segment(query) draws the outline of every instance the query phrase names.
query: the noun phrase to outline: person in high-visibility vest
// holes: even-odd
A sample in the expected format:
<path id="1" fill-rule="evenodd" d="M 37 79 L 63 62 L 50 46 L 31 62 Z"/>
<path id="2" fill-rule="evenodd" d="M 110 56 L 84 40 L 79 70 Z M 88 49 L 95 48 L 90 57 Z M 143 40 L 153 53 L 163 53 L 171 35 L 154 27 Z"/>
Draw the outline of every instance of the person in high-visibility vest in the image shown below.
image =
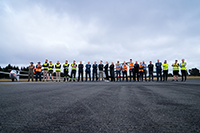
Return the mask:
<path id="1" fill-rule="evenodd" d="M 162 65 L 163 67 L 163 81 L 167 81 L 168 77 L 168 64 L 166 59 Z"/>
<path id="2" fill-rule="evenodd" d="M 177 60 L 174 61 L 176 62 L 172 64 L 173 70 L 173 80 L 172 81 L 176 80 L 175 79 L 175 77 L 177 82 L 178 80 L 179 68 L 179 64 Z"/>
<path id="3" fill-rule="evenodd" d="M 76 64 L 74 59 L 73 64 L 71 64 L 71 76 L 70 80 L 71 82 L 73 78 L 74 83 L 76 79 L 76 74 L 77 64 Z"/>
<path id="4" fill-rule="evenodd" d="M 120 63 L 118 62 L 120 61 L 117 61 L 116 66 L 116 70 L 117 78 L 117 82 L 119 78 L 119 81 L 121 81 L 121 71 L 122 67 Z M 120 77 L 118 77 L 118 76 L 119 76 Z"/>
<path id="5" fill-rule="evenodd" d="M 64 74 L 64 82 L 66 81 L 66 77 L 68 82 L 69 77 L 69 72 L 68 74 L 69 70 L 69 66 L 68 61 L 67 59 L 65 62 L 65 64 L 63 64 L 63 66 L 64 70 L 63 68 Z"/>
<path id="6" fill-rule="evenodd" d="M 131 81 L 132 77 L 134 82 L 135 80 L 135 75 L 134 62 L 133 64 L 132 59 L 130 59 L 129 67 L 130 81 Z"/>
<path id="7" fill-rule="evenodd" d="M 127 69 L 127 65 L 125 61 L 124 62 L 122 66 L 123 79 L 124 82 L 124 75 L 126 75 L 126 82 L 128 82 Z"/>
<path id="8" fill-rule="evenodd" d="M 30 64 L 28 68 L 29 69 L 28 74 L 28 83 L 30 80 L 30 76 L 32 79 L 33 82 L 34 80 L 33 76 L 34 78 L 34 73 L 33 73 L 35 66 L 34 67 L 33 62 L 30 62 Z"/>
<path id="9" fill-rule="evenodd" d="M 48 80 L 50 80 L 51 79 L 53 83 L 53 74 L 54 64 L 53 66 L 52 61 L 49 61 L 48 72 Z"/>
<path id="10" fill-rule="evenodd" d="M 185 59 L 182 59 L 182 63 L 180 65 L 182 77 L 182 81 L 186 81 L 186 77 L 187 73 L 186 65 L 187 65 L 185 61 L 183 60 Z M 183 80 L 183 76 L 185 76 L 185 80 Z"/>
<path id="11" fill-rule="evenodd" d="M 37 83 L 38 77 L 39 75 L 39 81 L 41 81 L 41 78 L 42 66 L 39 61 L 38 64 L 36 66 L 36 71 L 35 69 L 36 73 L 36 78 L 35 79 Z"/>
<path id="12" fill-rule="evenodd" d="M 43 65 L 43 83 L 46 77 L 46 80 L 48 80 L 48 66 L 49 64 L 47 59 L 46 59 L 44 64 Z"/>
<path id="13" fill-rule="evenodd" d="M 60 83 L 60 77 L 61 65 L 58 60 L 56 66 L 55 64 L 56 72 L 56 82 L 59 81 Z"/>
<path id="14" fill-rule="evenodd" d="M 140 62 L 139 69 L 138 71 L 140 76 L 140 81 L 143 81 L 143 71 L 144 73 L 143 67 L 144 69 L 142 62 Z"/>

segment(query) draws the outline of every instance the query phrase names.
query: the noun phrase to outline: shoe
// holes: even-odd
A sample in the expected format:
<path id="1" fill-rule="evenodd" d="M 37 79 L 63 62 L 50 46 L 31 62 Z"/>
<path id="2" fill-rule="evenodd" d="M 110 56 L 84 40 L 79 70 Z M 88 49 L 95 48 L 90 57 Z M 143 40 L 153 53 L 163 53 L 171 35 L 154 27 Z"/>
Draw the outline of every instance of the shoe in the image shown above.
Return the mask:
<path id="1" fill-rule="evenodd" d="M 173 79 L 172 81 L 174 81 Z"/>
<path id="2" fill-rule="evenodd" d="M 177 82 L 179 81 L 177 80 L 176 80 Z"/>

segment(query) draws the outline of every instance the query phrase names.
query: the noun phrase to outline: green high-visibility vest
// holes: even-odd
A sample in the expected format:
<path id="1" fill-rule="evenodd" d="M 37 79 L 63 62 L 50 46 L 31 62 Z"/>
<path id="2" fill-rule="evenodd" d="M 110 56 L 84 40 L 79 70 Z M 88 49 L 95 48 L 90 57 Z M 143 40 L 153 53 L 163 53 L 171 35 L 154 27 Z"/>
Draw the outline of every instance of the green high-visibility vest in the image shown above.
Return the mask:
<path id="1" fill-rule="evenodd" d="M 188 70 L 186 68 L 186 64 L 185 62 L 183 63 L 181 63 L 181 67 L 181 70 Z M 185 65 L 185 66 L 182 66 L 183 65 Z"/>
<path id="2" fill-rule="evenodd" d="M 168 70 L 168 63 L 163 63 L 163 70 Z"/>
<path id="3" fill-rule="evenodd" d="M 67 70 L 69 70 L 69 64 L 68 63 L 66 64 L 65 62 L 64 67 L 64 69 Z"/>
<path id="4" fill-rule="evenodd" d="M 71 64 L 72 68 L 72 70 L 76 70 L 77 66 L 76 68 L 77 64 Z"/>
<path id="5" fill-rule="evenodd" d="M 48 70 L 48 65 L 50 64 L 47 63 L 45 63 L 43 64 L 44 70 Z"/>
<path id="6" fill-rule="evenodd" d="M 173 71 L 179 71 L 179 66 L 173 66 Z M 178 63 L 173 63 L 173 65 L 178 65 Z"/>
<path id="7" fill-rule="evenodd" d="M 60 72 L 61 69 L 60 68 L 61 65 L 60 64 L 56 64 L 55 66 L 56 68 L 56 72 Z"/>
<path id="8" fill-rule="evenodd" d="M 49 69 L 47 70 L 52 71 L 53 71 L 53 64 L 49 64 Z"/>

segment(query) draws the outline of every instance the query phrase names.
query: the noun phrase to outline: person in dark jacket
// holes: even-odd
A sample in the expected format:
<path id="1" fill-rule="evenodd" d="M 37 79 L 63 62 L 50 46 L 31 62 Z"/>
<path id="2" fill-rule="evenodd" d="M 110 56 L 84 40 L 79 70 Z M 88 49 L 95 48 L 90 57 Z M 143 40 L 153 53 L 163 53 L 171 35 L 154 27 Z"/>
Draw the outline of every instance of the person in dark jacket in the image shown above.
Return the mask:
<path id="1" fill-rule="evenodd" d="M 159 77 L 160 77 L 160 81 L 162 81 L 162 63 L 158 61 L 160 60 L 158 58 L 157 63 L 155 63 L 156 70 L 157 76 L 157 81 L 159 81 Z"/>
<path id="2" fill-rule="evenodd" d="M 89 79 L 91 82 L 91 65 L 89 61 L 87 65 L 86 63 L 86 71 L 85 69 L 86 73 L 86 80 L 84 81 L 87 81 L 87 75 L 89 75 Z"/>
<path id="3" fill-rule="evenodd" d="M 111 82 L 115 81 L 115 79 L 114 75 L 115 77 L 114 72 L 114 63 L 112 62 L 110 66 L 110 72 L 111 78 Z"/>
<path id="4" fill-rule="evenodd" d="M 99 72 L 99 82 L 101 77 L 103 82 L 103 72 L 104 64 L 103 66 L 102 61 L 101 59 L 99 66 L 98 64 Z"/>
<path id="5" fill-rule="evenodd" d="M 135 73 L 134 77 L 134 81 L 136 81 L 136 78 L 135 80 L 137 74 L 137 81 L 139 81 L 139 65 L 137 61 L 136 60 L 134 67 L 135 71 L 134 75 Z"/>
<path id="6" fill-rule="evenodd" d="M 106 64 L 104 68 L 105 70 L 106 80 L 109 80 L 108 73 L 108 62 L 106 62 Z"/>
<path id="7" fill-rule="evenodd" d="M 80 75 L 81 77 L 81 81 L 83 81 L 83 67 L 84 67 L 82 63 L 82 61 L 80 61 L 80 64 L 78 66 L 79 70 L 78 71 L 78 83 L 80 80 Z"/>
<path id="8" fill-rule="evenodd" d="M 148 64 L 149 77 L 149 81 L 150 81 L 152 77 L 152 81 L 154 81 L 153 78 L 153 74 L 154 64 L 153 66 L 152 62 L 151 60 L 149 66 Z"/>
<path id="9" fill-rule="evenodd" d="M 97 73 L 97 67 L 98 67 L 96 63 L 96 61 L 95 61 L 92 67 L 93 67 L 93 80 L 94 82 L 94 77 L 96 77 L 96 82 L 98 80 Z"/>

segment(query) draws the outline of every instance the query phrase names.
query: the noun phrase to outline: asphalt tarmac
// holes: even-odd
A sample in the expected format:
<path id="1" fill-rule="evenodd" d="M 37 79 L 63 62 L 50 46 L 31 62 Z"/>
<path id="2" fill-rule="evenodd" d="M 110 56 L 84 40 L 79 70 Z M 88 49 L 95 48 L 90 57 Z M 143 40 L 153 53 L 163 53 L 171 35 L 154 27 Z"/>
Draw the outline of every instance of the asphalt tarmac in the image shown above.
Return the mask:
<path id="1" fill-rule="evenodd" d="M 33 82 L 0 82 L 0 133 L 9 132 L 70 132 L 75 133 L 82 132 L 89 133 L 106 132 L 111 133 L 115 132 L 134 133 L 171 133 L 178 132 L 183 133 L 200 132 L 200 80 L 189 80 L 186 82 L 110 82 L 77 82 L 59 83 L 43 82 L 39 83 Z"/>

